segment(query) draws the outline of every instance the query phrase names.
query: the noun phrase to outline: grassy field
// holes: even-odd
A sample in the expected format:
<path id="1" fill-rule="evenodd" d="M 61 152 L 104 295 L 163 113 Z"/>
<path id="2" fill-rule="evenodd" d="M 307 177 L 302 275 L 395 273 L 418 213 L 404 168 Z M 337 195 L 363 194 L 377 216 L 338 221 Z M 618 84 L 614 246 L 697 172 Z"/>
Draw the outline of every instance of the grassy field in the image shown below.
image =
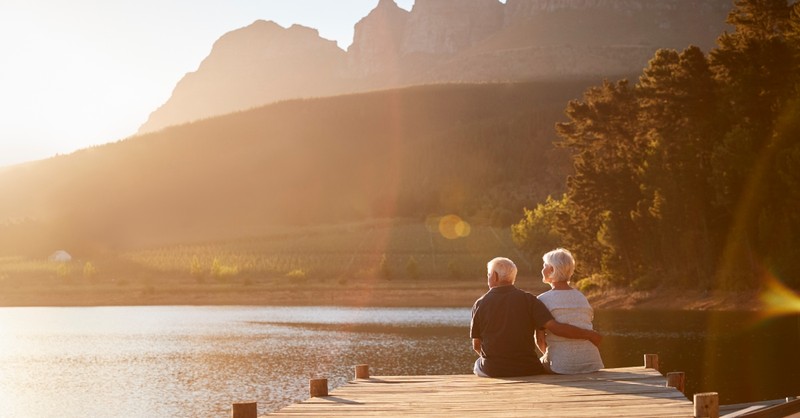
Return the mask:
<path id="1" fill-rule="evenodd" d="M 348 224 L 282 228 L 257 235 L 223 242 L 191 243 L 115 253 L 108 252 L 86 259 L 76 257 L 69 263 L 10 256 L 0 258 L 0 305 L 82 305 L 105 304 L 266 303 L 295 304 L 326 302 L 341 304 L 357 304 L 365 298 L 384 298 L 370 301 L 380 305 L 414 305 L 408 298 L 438 299 L 445 295 L 451 302 L 437 301 L 442 305 L 469 303 L 485 289 L 485 264 L 494 256 L 508 256 L 516 261 L 520 269 L 520 277 L 538 276 L 538 263 L 532 264 L 517 251 L 511 239 L 509 229 L 467 224 L 454 216 L 426 220 L 377 220 Z"/>

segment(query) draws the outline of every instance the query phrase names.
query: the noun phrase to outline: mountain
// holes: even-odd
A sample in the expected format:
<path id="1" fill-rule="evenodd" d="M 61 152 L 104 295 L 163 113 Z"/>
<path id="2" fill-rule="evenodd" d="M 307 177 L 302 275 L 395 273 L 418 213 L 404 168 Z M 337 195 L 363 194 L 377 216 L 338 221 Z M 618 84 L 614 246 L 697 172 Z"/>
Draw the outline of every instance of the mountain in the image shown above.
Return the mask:
<path id="1" fill-rule="evenodd" d="M 462 84 L 414 87 L 324 98 L 291 100 L 178 126 L 57 157 L 0 170 L 0 254 L 47 254 L 54 248 L 68 248 L 77 255 L 99 249 L 121 249 L 252 236 L 275 226 L 347 222 L 375 218 L 440 216 L 451 213 L 505 226 L 520 216 L 522 209 L 563 190 L 565 177 L 572 167 L 563 150 L 553 148 L 553 124 L 562 118 L 564 105 L 597 81 Z"/>
<path id="2" fill-rule="evenodd" d="M 298 25 L 285 29 L 273 22 L 257 21 L 247 27 L 227 33 L 214 44 L 210 54 L 200 65 L 198 70 L 183 77 L 175 88 L 170 99 L 151 115 L 139 131 L 150 132 L 171 125 L 245 109 L 284 99 L 300 97 L 332 95 L 351 90 L 342 76 L 346 68 L 347 58 L 345 52 L 338 48 L 335 42 L 322 39 L 316 30 Z"/>
<path id="3" fill-rule="evenodd" d="M 596 77 L 612 78 L 638 74 L 658 48 L 684 49 L 691 44 L 709 50 L 719 35 L 727 29 L 725 19 L 731 8 L 731 0 L 508 0 L 505 4 L 495 0 L 417 0 L 410 12 L 402 9 L 392 0 L 380 0 L 376 8 L 355 25 L 353 44 L 344 52 L 332 42 L 321 38 L 315 30 L 295 25 L 286 30 L 273 22 L 258 21 L 247 27 L 225 34 L 214 46 L 209 56 L 195 72 L 186 75 L 178 84 L 166 103 L 151 114 L 138 133 L 152 132 L 169 126 L 290 98 L 314 97 L 431 83 L 517 81 Z"/>
<path id="4" fill-rule="evenodd" d="M 399 7 L 391 0 L 380 0 L 377 7 L 355 25 L 353 45 L 347 50 L 348 68 L 352 77 L 359 79 L 367 85 L 393 85 L 398 84 L 403 63 L 401 59 L 403 39 L 410 13 Z"/>
<path id="5" fill-rule="evenodd" d="M 624 0 L 507 0 L 503 28 L 449 59 L 438 63 L 419 80 L 426 82 L 439 82 L 458 77 L 464 81 L 546 79 L 556 77 L 584 77 L 590 75 L 617 77 L 638 73 L 645 67 L 657 49 L 666 48 L 682 50 L 692 44 L 708 50 L 714 46 L 715 40 L 726 28 L 725 19 L 731 8 L 731 2 L 727 0 L 662 0 L 658 1 Z"/>
<path id="6" fill-rule="evenodd" d="M 421 54 L 429 54 L 435 57 L 453 55 L 467 48 L 484 39 L 499 30 L 503 24 L 503 5 L 495 0 L 416 0 L 411 12 L 403 38 L 402 51 L 404 55 Z"/>

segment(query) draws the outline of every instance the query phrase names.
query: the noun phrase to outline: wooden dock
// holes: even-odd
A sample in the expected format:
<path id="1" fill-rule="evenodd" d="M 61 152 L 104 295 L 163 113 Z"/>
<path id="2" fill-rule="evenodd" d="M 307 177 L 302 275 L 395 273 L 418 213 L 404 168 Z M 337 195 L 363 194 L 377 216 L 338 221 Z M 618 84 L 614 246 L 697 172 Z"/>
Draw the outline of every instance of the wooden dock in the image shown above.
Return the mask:
<path id="1" fill-rule="evenodd" d="M 694 417 L 693 402 L 676 388 L 666 386 L 666 378 L 654 368 L 636 367 L 605 369 L 594 373 L 578 375 L 543 375 L 513 378 L 482 378 L 472 375 L 389 376 L 356 379 L 332 391 L 325 396 L 326 388 L 322 394 L 267 415 L 271 417 L 361 417 L 388 416 L 411 417 L 593 417 Z"/>

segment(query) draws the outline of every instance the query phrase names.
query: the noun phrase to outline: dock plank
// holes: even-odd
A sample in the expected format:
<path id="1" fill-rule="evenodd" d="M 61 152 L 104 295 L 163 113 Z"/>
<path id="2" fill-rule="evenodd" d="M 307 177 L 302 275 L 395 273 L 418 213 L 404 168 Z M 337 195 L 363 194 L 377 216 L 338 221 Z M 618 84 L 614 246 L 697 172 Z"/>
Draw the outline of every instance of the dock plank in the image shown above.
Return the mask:
<path id="1" fill-rule="evenodd" d="M 267 415 L 271 417 L 345 417 L 399 416 L 408 417 L 461 417 L 471 415 L 485 417 L 592 417 L 693 417 L 693 403 L 677 390 L 666 386 L 666 379 L 658 371 L 641 367 L 603 369 L 595 373 L 576 375 L 544 375 L 513 378 L 480 378 L 473 375 L 379 376 L 368 379 L 358 379 L 331 391 L 327 397 L 312 398 Z"/>

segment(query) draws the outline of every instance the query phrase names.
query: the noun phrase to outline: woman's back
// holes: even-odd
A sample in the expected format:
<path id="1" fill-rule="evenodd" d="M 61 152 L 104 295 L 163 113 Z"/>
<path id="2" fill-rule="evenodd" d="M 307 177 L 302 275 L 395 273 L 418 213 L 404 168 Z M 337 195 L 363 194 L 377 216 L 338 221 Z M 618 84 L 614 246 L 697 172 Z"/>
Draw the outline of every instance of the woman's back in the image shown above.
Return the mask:
<path id="1" fill-rule="evenodd" d="M 547 332 L 546 338 L 547 348 L 541 360 L 545 367 L 555 373 L 564 374 L 573 374 L 593 372 L 603 368 L 604 366 L 597 347 L 588 341 L 563 338 Z M 570 324 L 585 329 L 592 329 L 593 311 L 588 301 L 582 293 L 574 288 L 569 290 L 551 290 L 541 294 L 537 297 L 544 303 L 558 322 Z"/>

